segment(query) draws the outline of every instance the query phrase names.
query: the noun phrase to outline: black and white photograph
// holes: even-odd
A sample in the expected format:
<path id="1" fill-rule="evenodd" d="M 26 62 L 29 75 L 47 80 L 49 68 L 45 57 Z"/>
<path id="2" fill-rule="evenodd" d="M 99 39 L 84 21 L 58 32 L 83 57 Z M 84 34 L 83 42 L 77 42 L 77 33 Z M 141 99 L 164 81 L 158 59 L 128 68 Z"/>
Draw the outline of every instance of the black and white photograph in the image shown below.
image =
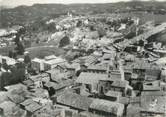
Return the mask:
<path id="1" fill-rule="evenodd" d="M 166 0 L 0 0 L 0 117 L 166 117 Z"/>

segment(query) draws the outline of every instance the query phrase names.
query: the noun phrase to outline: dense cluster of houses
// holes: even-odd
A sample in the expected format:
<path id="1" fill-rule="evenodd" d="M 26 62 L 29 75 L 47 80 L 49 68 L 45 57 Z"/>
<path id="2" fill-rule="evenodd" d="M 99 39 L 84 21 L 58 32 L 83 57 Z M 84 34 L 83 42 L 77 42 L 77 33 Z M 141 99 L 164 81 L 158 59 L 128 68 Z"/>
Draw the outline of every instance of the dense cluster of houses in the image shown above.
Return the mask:
<path id="1" fill-rule="evenodd" d="M 19 32 L 17 31 L 24 27 L 20 26 L 17 25 L 10 28 L 6 29 L 0 29 L 0 47 L 5 47 L 9 46 L 14 45 L 14 41 L 13 41 L 15 37 L 15 35 Z"/>
<path id="2" fill-rule="evenodd" d="M 70 61 L 69 61 L 59 56 L 52 55 L 43 57 L 43 59 L 35 58 L 30 61 L 31 66 L 36 72 L 36 74 L 30 74 L 26 72 L 26 78 L 17 84 L 12 84 L 2 87 L 2 91 L 0 91 L 0 112 L 1 116 L 10 117 L 166 117 L 166 59 L 162 57 L 164 53 L 151 51 L 149 50 L 149 45 L 145 45 L 146 39 L 159 32 L 164 30 L 165 24 L 162 24 L 149 30 L 147 34 L 146 32 L 129 40 L 123 39 L 122 32 L 130 21 L 128 18 L 126 24 L 121 23 L 120 27 L 112 26 L 112 32 L 108 32 L 100 37 L 98 32 L 89 30 L 89 33 L 88 33 L 86 24 L 94 25 L 93 22 L 98 22 L 98 20 L 94 18 L 93 20 L 85 19 L 84 24 L 80 24 L 83 29 L 77 27 L 73 31 L 73 47 L 66 46 L 65 50 L 68 50 L 72 53 L 76 52 L 81 54 Z M 16 60 L 5 56 L 0 56 L 1 69 L 1 73 L 10 72 L 4 70 L 4 63 L 11 66 L 15 66 L 16 63 L 20 62 L 24 62 L 26 61 L 21 59 Z M 75 22 L 81 21 L 72 18 L 71 14 L 69 19 Z M 72 23 L 68 20 L 64 19 L 62 22 L 67 22 Z M 150 47 L 154 48 L 154 43 Z M 137 18 L 135 22 L 139 22 Z M 124 21 L 118 19 L 120 22 Z M 124 47 L 120 47 L 121 44 Z M 81 18 L 81 20 L 85 18 Z"/>

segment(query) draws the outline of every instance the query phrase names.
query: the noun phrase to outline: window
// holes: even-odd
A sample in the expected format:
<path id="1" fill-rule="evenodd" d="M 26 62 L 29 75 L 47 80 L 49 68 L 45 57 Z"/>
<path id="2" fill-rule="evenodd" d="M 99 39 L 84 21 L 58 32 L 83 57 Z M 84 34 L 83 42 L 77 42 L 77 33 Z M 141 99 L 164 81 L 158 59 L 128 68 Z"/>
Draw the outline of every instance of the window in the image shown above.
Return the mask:
<path id="1" fill-rule="evenodd" d="M 90 90 L 88 91 L 91 92 L 91 85 L 87 84 L 85 84 L 86 89 Z"/>
<path id="2" fill-rule="evenodd" d="M 102 85 L 100 88 L 100 93 L 103 94 L 104 94 L 104 89 Z"/>
<path id="3" fill-rule="evenodd" d="M 154 84 L 150 83 L 145 84 L 151 86 Z"/>

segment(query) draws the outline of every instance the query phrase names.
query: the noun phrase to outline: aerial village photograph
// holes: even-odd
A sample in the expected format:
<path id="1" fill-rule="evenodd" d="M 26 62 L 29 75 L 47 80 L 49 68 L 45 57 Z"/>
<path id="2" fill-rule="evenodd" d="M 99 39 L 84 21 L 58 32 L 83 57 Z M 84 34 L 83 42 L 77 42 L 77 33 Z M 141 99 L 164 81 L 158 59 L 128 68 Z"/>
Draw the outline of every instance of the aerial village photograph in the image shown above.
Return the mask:
<path id="1" fill-rule="evenodd" d="M 166 0 L 0 0 L 0 117 L 166 117 Z"/>

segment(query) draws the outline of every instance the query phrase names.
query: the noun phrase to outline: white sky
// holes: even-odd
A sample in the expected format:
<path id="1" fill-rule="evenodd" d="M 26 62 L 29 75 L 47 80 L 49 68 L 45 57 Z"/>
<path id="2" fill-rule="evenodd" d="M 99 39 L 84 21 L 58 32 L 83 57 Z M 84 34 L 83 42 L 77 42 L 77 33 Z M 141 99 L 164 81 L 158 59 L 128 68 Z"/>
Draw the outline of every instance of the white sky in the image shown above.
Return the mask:
<path id="1" fill-rule="evenodd" d="M 0 5 L 16 6 L 21 5 L 33 5 L 35 3 L 60 3 L 64 4 L 77 3 L 109 3 L 123 1 L 131 1 L 129 0 L 0 0 Z M 166 0 L 155 0 L 158 1 L 166 1 Z M 147 1 L 149 0 L 145 0 L 143 1 Z"/>

